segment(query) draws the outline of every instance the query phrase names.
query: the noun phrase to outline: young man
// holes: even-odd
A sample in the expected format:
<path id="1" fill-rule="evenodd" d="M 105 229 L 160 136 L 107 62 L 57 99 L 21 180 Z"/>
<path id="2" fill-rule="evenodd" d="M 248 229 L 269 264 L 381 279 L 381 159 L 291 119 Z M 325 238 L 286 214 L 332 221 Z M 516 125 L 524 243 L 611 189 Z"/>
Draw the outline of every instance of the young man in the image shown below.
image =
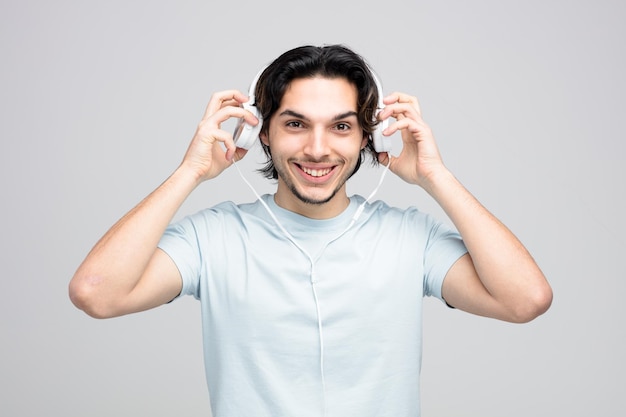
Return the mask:
<path id="1" fill-rule="evenodd" d="M 182 163 L 162 185 L 120 220 L 94 247 L 71 280 L 70 295 L 75 305 L 94 317 L 104 318 L 132 313 L 162 305 L 181 295 L 193 295 L 201 301 L 206 372 L 213 416 L 418 416 L 421 349 L 421 305 L 423 296 L 434 295 L 453 307 L 479 315 L 515 322 L 526 322 L 545 312 L 551 303 L 551 289 L 537 265 L 521 243 L 462 186 L 443 164 L 430 129 L 422 119 L 417 98 L 399 92 L 384 97 L 384 109 L 378 113 L 379 93 L 375 77 L 361 57 L 341 45 L 319 47 L 307 46 L 287 51 L 265 69 L 256 83 L 254 104 L 259 117 L 242 107 L 250 98 L 235 89 L 213 94 Z M 249 204 L 224 203 L 169 224 L 186 197 L 203 181 L 211 180 L 247 153 L 233 141 L 233 135 L 219 128 L 229 118 L 242 118 L 250 127 L 262 123 L 259 136 L 269 161 L 262 172 L 278 181 L 276 193 Z M 346 183 L 368 153 L 404 180 L 423 188 L 440 204 L 455 225 L 456 231 L 415 209 L 402 210 L 346 194 Z M 373 150 L 372 136 L 379 122 L 390 121 L 382 133 L 385 138 L 400 130 L 404 148 L 398 156 Z"/>

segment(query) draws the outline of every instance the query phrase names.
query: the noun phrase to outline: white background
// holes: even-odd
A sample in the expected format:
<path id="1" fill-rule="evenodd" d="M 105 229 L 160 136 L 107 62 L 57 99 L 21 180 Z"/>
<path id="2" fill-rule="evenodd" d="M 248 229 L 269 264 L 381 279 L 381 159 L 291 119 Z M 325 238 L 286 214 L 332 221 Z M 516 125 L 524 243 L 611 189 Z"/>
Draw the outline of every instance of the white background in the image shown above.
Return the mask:
<path id="1" fill-rule="evenodd" d="M 386 92 L 399 90 L 418 96 L 449 168 L 497 216 L 517 234 L 533 254 L 553 286 L 555 297 L 551 310 L 526 326 L 507 324 L 447 309 L 436 300 L 426 300 L 422 384 L 423 416 L 556 416 L 625 415 L 625 277 L 622 262 L 626 245 L 624 152 L 626 7 L 622 1 L 547 1 L 447 0 L 375 2 L 308 1 L 156 1 L 2 0 L 0 7 L 0 192 L 2 196 L 0 307 L 0 414 L 7 416 L 206 416 L 210 414 L 202 360 L 199 303 L 190 297 L 146 313 L 104 321 L 92 319 L 73 307 L 67 296 L 67 282 L 94 243 L 121 216 L 163 181 L 178 164 L 213 91 L 234 88 L 245 90 L 258 69 L 287 49 L 303 44 L 344 43 L 364 55 L 380 75 Z M 227 199 L 242 202 L 255 198 L 233 169 L 199 187 L 179 212 L 179 216 Z M 415 205 L 444 218 L 440 210 L 425 193 L 390 176 L 377 196 L 397 206 Z M 381 171 L 365 165 L 349 184 L 349 193 L 369 194 Z M 261 153 L 257 146 L 242 165 L 259 192 L 270 192 L 275 186 L 255 173 Z"/>

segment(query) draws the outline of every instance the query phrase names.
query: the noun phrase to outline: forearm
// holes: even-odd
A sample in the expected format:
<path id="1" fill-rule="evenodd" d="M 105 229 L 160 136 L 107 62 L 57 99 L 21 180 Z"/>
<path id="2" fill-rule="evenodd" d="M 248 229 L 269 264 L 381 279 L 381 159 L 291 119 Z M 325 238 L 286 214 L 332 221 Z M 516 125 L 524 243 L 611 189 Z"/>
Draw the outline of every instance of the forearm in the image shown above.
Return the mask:
<path id="1" fill-rule="evenodd" d="M 158 243 L 164 231 L 181 205 L 197 184 L 197 180 L 180 168 L 155 190 L 117 222 L 94 246 L 76 272 L 70 284 L 70 293 L 74 302 L 85 310 L 86 304 L 120 302 L 135 288 L 155 252 Z"/>
<path id="2" fill-rule="evenodd" d="M 442 170 L 438 175 L 432 176 L 425 189 L 440 205 L 452 221 L 464 240 L 477 275 L 486 290 L 503 311 L 509 311 L 512 317 L 530 317 L 548 307 L 551 297 L 551 291 L 543 274 L 528 251 L 511 231 L 485 208 L 448 170 Z"/>

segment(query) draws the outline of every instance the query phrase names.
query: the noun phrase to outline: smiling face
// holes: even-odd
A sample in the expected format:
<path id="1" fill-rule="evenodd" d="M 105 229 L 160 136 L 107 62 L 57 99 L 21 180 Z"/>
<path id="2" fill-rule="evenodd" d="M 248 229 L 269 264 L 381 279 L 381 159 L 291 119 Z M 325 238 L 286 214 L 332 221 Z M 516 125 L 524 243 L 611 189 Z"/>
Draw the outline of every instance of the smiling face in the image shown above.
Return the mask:
<path id="1" fill-rule="evenodd" d="M 312 218 L 329 218 L 337 215 L 346 208 L 349 202 L 346 194 L 345 183 L 353 172 L 358 161 L 360 152 L 367 142 L 357 118 L 357 92 L 355 87 L 343 78 L 327 78 L 316 77 L 294 79 L 283 96 L 279 109 L 272 116 L 267 134 L 261 134 L 261 141 L 270 147 L 272 159 L 278 175 L 278 187 L 275 197 L 276 203 L 281 207 Z"/>

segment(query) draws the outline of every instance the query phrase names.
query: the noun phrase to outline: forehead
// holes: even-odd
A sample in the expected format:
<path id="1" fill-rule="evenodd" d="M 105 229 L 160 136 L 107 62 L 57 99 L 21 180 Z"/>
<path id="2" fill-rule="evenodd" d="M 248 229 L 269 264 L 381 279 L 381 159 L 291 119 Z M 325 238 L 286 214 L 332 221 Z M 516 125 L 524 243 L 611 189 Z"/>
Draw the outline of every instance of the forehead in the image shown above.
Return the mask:
<path id="1" fill-rule="evenodd" d="M 319 76 L 311 78 L 299 78 L 292 81 L 286 90 L 282 98 L 279 112 L 286 110 L 292 110 L 305 115 L 319 115 L 328 114 L 333 115 L 350 111 L 357 111 L 357 100 L 358 96 L 356 87 L 345 78 L 326 78 Z"/>

